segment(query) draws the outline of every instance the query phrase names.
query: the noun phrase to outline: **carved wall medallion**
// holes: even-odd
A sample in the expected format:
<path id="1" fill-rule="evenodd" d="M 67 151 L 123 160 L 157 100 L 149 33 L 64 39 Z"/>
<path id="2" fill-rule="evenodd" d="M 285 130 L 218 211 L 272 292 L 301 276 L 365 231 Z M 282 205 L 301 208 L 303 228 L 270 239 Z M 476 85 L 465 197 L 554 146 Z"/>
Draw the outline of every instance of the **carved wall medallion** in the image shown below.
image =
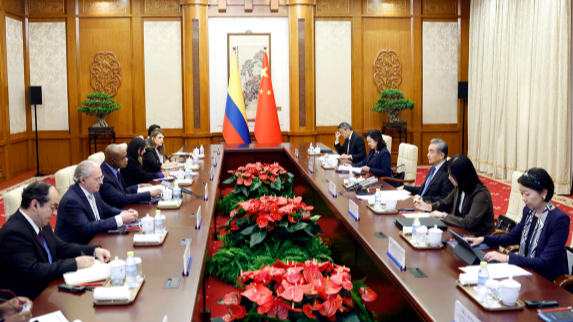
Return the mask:
<path id="1" fill-rule="evenodd" d="M 374 81 L 379 92 L 381 92 L 387 89 L 392 88 L 397 89 L 401 82 L 401 63 L 396 53 L 391 50 L 381 50 L 377 55 L 373 65 Z"/>
<path id="2" fill-rule="evenodd" d="M 379 13 L 383 14 L 392 13 L 396 13 L 407 14 L 407 0 L 367 0 L 367 13 Z"/>
<path id="3" fill-rule="evenodd" d="M 126 0 L 83 0 L 83 12 L 86 13 L 126 13 L 127 9 Z"/>
<path id="4" fill-rule="evenodd" d="M 434 1 L 426 0 L 423 5 L 424 9 L 424 14 L 450 14 L 455 15 L 457 12 L 457 1 L 448 0 L 444 0 Z"/>
<path id="5" fill-rule="evenodd" d="M 23 15 L 24 13 L 24 0 L 6 0 L 6 7 L 7 11 Z"/>
<path id="6" fill-rule="evenodd" d="M 90 75 L 91 79 L 90 84 L 95 91 L 105 93 L 112 97 L 116 95 L 118 89 L 121 85 L 121 66 L 117 59 L 115 54 L 111 52 L 103 51 L 98 53 L 94 56 L 94 60 L 90 66 Z"/>
<path id="7" fill-rule="evenodd" d="M 317 0 L 317 12 L 340 13 L 350 13 L 350 1 L 348 0 Z"/>
<path id="8" fill-rule="evenodd" d="M 28 9 L 30 14 L 56 13 L 65 13 L 64 9 L 65 7 L 64 0 L 28 0 Z"/>
<path id="9" fill-rule="evenodd" d="M 145 12 L 179 12 L 180 10 L 180 0 L 145 0 Z"/>

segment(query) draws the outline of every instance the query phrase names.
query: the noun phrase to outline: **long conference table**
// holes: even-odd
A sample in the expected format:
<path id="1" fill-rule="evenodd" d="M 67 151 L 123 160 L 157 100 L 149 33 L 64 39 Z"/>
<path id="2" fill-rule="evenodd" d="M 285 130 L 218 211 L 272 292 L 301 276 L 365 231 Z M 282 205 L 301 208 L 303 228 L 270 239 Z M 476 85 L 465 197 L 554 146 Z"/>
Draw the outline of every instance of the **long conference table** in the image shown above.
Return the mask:
<path id="1" fill-rule="evenodd" d="M 378 293 L 379 298 L 368 306 L 382 319 L 409 321 L 453 321 L 455 301 L 459 301 L 481 321 L 538 321 L 536 310 L 526 308 L 520 311 L 488 312 L 483 309 L 456 286 L 456 281 L 465 263 L 453 254 L 453 247 L 447 246 L 440 250 L 423 251 L 415 250 L 399 236 L 400 229 L 394 223 L 396 215 L 376 215 L 366 207 L 366 202 L 358 200 L 353 192 L 345 192 L 334 199 L 329 193 L 329 181 L 336 183 L 337 190 L 341 191 L 345 175 L 321 168 L 319 158 L 307 156 L 308 143 L 284 143 L 279 145 L 244 145 L 240 146 L 218 145 L 205 146 L 205 159 L 201 161 L 201 168 L 191 187 L 199 195 L 204 195 L 204 184 L 208 185 L 210 198 L 206 201 L 201 198 L 184 194 L 182 206 L 176 210 L 162 210 L 166 218 L 164 225 L 170 230 L 163 245 L 154 247 L 133 247 L 133 234 L 121 235 L 98 234 L 90 243 L 99 245 L 111 251 L 112 259 L 116 256 L 125 259 L 128 251 L 134 250 L 136 258 L 141 256 L 145 281 L 134 303 L 127 306 L 93 306 L 93 292 L 86 292 L 78 295 L 56 290 L 64 279 L 54 280 L 34 302 L 33 315 L 37 316 L 60 310 L 71 321 L 78 319 L 84 322 L 97 321 L 162 321 L 166 314 L 170 321 L 204 321 L 209 315 L 205 303 L 206 258 L 210 239 L 215 237 L 216 199 L 222 190 L 229 187 L 220 183 L 230 176 L 227 171 L 248 163 L 259 161 L 268 163 L 277 162 L 295 175 L 296 184 L 295 191 L 307 204 L 315 206 L 314 213 L 322 216 L 319 222 L 329 239 L 334 262 L 351 267 L 353 280 L 368 276 L 366 283 Z M 563 306 L 573 304 L 573 295 L 534 272 L 532 276 L 515 278 L 521 285 L 519 299 L 524 300 L 556 300 Z M 396 241 L 406 251 L 406 266 L 419 268 L 429 277 L 417 278 L 407 271 L 401 271 L 387 255 L 389 239 L 376 237 L 374 232 L 382 232 Z M 188 278 L 182 276 L 184 247 L 180 241 L 191 237 L 191 254 L 193 259 Z M 139 204 L 125 207 L 136 209 L 141 217 L 155 214 L 156 205 Z M 354 200 L 360 207 L 360 221 L 355 221 L 348 213 L 349 199 Z M 200 205 L 202 209 L 203 223 L 200 229 L 195 229 L 196 219 L 191 214 L 196 212 Z M 167 279 L 181 278 L 178 288 L 164 289 Z M 398 208 L 413 208 L 413 202 L 411 198 L 398 202 Z M 458 233 L 469 234 L 466 230 L 456 227 L 449 227 Z M 316 170 L 313 174 L 308 169 L 308 162 L 313 162 Z M 213 167 L 214 180 L 210 181 L 209 171 L 216 162 L 218 167 Z M 183 151 L 191 152 L 196 146 L 184 146 Z M 450 239 L 452 235 L 445 231 L 442 239 Z M 381 189 L 395 189 L 387 183 Z M 295 158 L 295 148 L 299 153 L 299 158 Z M 329 148 L 320 143 L 320 148 Z"/>

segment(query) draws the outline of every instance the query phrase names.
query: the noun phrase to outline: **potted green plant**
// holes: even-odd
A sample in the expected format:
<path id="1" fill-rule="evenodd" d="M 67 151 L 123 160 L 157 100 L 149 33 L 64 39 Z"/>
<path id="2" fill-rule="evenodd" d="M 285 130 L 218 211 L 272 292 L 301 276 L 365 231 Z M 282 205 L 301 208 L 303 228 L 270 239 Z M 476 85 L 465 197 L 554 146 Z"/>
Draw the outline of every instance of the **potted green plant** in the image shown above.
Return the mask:
<path id="1" fill-rule="evenodd" d="M 410 109 L 410 110 L 414 108 L 415 103 L 408 99 L 405 99 L 403 94 L 400 90 L 396 89 L 387 89 L 382 92 L 379 99 L 374 103 L 376 104 L 372 109 L 373 111 L 387 114 L 389 118 L 390 123 L 397 123 L 401 121 L 401 113 L 403 110 Z"/>
<path id="2" fill-rule="evenodd" d="M 105 121 L 105 117 L 114 111 L 121 109 L 121 105 L 117 104 L 115 99 L 111 99 L 109 95 L 104 93 L 95 92 L 87 95 L 88 100 L 83 101 L 82 104 L 86 106 L 78 107 L 78 111 L 90 115 L 97 116 L 98 121 L 92 126 L 98 128 L 108 127 L 108 125 Z"/>

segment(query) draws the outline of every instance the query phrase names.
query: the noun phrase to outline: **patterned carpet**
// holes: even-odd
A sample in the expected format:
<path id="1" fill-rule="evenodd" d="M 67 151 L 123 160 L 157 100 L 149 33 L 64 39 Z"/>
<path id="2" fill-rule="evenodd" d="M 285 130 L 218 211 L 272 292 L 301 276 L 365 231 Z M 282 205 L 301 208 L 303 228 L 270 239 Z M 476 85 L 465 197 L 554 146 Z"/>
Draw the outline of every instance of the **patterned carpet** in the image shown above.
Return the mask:
<path id="1" fill-rule="evenodd" d="M 511 188 L 509 181 L 495 178 L 485 174 L 480 174 L 481 181 L 487 186 L 491 193 L 496 217 L 506 212 L 507 210 Z M 226 294 L 235 289 L 216 278 L 208 277 L 207 282 L 207 297 L 206 306 L 211 309 L 211 317 L 218 317 L 223 316 L 226 312 L 225 306 L 217 304 L 217 301 Z M 0 227 L 5 221 L 4 212 L 3 195 L 21 186 L 37 180 L 43 180 L 55 184 L 54 175 L 41 178 L 32 178 L 12 187 L 0 191 Z M 555 196 L 553 200 L 556 206 L 568 214 L 573 218 L 573 198 L 570 196 Z M 420 185 L 423 181 L 429 170 L 429 166 L 419 166 L 417 173 L 416 184 Z M 210 255 L 212 256 L 221 245 L 221 241 L 215 240 L 209 244 Z M 223 218 L 218 218 L 217 223 L 217 227 L 223 225 L 229 219 Z M 571 244 L 572 235 L 571 231 L 569 237 L 567 244 Z M 56 216 L 51 223 L 52 227 L 55 227 Z M 382 300 L 383 296 L 378 295 Z"/>

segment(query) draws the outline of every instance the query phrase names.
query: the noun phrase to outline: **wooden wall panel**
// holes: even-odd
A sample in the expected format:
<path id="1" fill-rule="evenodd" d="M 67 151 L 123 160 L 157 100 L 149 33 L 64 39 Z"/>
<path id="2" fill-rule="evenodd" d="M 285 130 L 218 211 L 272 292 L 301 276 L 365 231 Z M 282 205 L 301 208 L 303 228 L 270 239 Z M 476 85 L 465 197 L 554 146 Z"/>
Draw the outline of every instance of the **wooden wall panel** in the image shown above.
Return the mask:
<path id="1" fill-rule="evenodd" d="M 8 147 L 6 155 L 7 155 L 8 167 L 7 171 L 10 171 L 11 177 L 16 176 L 28 170 L 29 168 L 28 161 L 28 144 L 27 140 L 26 140 L 10 144 Z"/>
<path id="2" fill-rule="evenodd" d="M 372 18 L 364 20 L 363 29 L 363 57 L 364 61 L 363 66 L 363 88 L 364 130 L 381 129 L 382 121 L 387 121 L 387 117 L 380 113 L 371 111 L 380 94 L 374 82 L 373 73 L 373 64 L 380 50 L 392 50 L 396 53 L 401 63 L 402 69 L 402 81 L 398 88 L 402 91 L 407 98 L 411 97 L 414 91 L 412 78 L 413 74 L 412 57 L 411 20 L 402 18 Z M 401 113 L 403 120 L 409 119 L 409 111 Z"/>
<path id="3" fill-rule="evenodd" d="M 85 100 L 88 94 L 95 92 L 90 83 L 90 67 L 96 54 L 102 51 L 108 51 L 114 53 L 121 66 L 121 85 L 113 98 L 121 105 L 121 109 L 112 113 L 105 118 L 109 126 L 114 126 L 116 134 L 130 134 L 134 133 L 133 115 L 133 108 L 132 104 L 133 100 L 132 85 L 132 55 L 130 43 L 131 43 L 131 23 L 129 18 L 115 18 L 111 19 L 101 18 L 86 18 L 79 19 L 80 63 L 80 95 L 82 100 Z M 87 116 L 81 112 L 81 134 L 88 134 L 88 127 L 92 126 L 98 119 L 93 116 Z"/>
<path id="4" fill-rule="evenodd" d="M 402 66 L 402 82 L 400 86 L 406 97 L 416 102 L 415 110 L 402 113 L 402 119 L 408 122 L 408 142 L 419 146 L 419 163 L 427 163 L 426 152 L 430 140 L 435 137 L 443 138 L 450 146 L 450 156 L 461 152 L 462 122 L 462 105 L 460 100 L 458 115 L 459 123 L 445 126 L 422 124 L 422 60 L 422 21 L 458 21 L 460 33 L 460 81 L 467 80 L 469 49 L 469 0 L 226 0 L 226 11 L 218 12 L 218 1 L 197 0 L 1 0 L 0 11 L 1 40 L 0 83 L 4 90 L 0 92 L 0 182 L 35 166 L 35 144 L 28 111 L 26 132 L 10 136 L 7 103 L 5 20 L 6 15 L 33 21 L 62 21 L 66 22 L 67 79 L 68 83 L 69 131 L 40 131 L 40 154 L 41 170 L 51 172 L 70 164 L 76 164 L 88 157 L 87 128 L 97 120 L 76 111 L 88 93 L 94 92 L 89 83 L 89 66 L 97 52 L 106 50 L 115 53 L 121 64 L 122 84 L 115 98 L 123 107 L 106 118 L 108 124 L 115 126 L 117 143 L 128 142 L 137 135 L 147 135 L 145 124 L 145 86 L 143 57 L 143 20 L 166 21 L 182 20 L 182 70 L 184 86 L 183 129 L 166 131 L 166 149 L 168 153 L 176 152 L 182 144 L 195 145 L 223 142 L 222 133 L 211 133 L 209 120 L 208 33 L 206 20 L 213 17 L 289 17 L 289 61 L 291 100 L 290 112 L 291 128 L 283 133 L 283 142 L 322 142 L 333 148 L 335 126 L 316 127 L 315 96 L 314 20 L 344 20 L 352 22 L 352 124 L 357 134 L 362 135 L 371 129 L 380 129 L 383 121 L 387 120 L 385 115 L 372 112 L 371 108 L 379 96 L 373 81 L 372 64 L 377 53 L 383 49 L 392 49 L 398 53 Z M 305 19 L 305 83 L 306 127 L 299 126 L 298 103 L 299 81 L 298 50 L 298 19 Z M 200 128 L 196 128 L 193 110 L 193 46 L 192 19 L 199 19 Z M 392 157 L 395 162 L 399 145 L 398 139 L 394 139 Z M 27 25 L 25 25 L 25 53 L 29 51 Z M 25 77 L 29 80 L 29 58 L 25 58 Z M 108 143 L 100 140 L 97 151 L 102 151 Z M 465 139 L 467 150 L 467 133 Z"/>

